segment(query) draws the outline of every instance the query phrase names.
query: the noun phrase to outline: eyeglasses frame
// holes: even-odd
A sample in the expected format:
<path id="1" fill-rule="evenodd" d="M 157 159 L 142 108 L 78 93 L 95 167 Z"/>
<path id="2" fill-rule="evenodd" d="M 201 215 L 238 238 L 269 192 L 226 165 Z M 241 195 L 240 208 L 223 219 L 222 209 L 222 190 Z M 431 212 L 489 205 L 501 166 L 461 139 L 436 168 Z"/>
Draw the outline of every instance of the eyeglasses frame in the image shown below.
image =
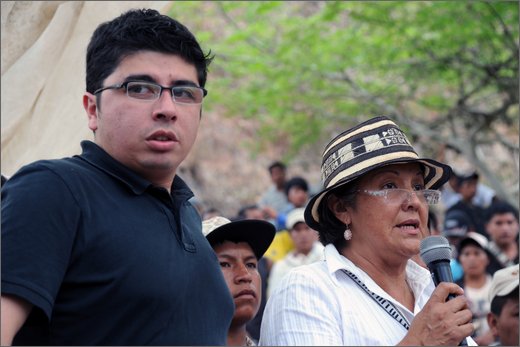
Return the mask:
<path id="1" fill-rule="evenodd" d="M 114 89 L 119 89 L 124 88 L 127 96 L 132 99 L 146 101 L 154 101 L 159 99 L 162 95 L 162 93 L 165 89 L 170 91 L 173 101 L 178 104 L 189 105 L 201 105 L 202 101 L 199 103 L 185 103 L 176 101 L 172 88 L 185 87 L 187 86 L 174 86 L 166 87 L 161 85 L 157 83 L 144 81 L 130 81 L 126 81 L 119 84 L 116 84 L 100 88 L 94 91 L 94 95 L 98 94 L 105 90 Z M 157 97 L 153 99 L 141 99 L 130 97 L 128 94 L 128 83 L 140 83 L 158 86 L 161 88 L 159 93 Z M 189 85 L 188 87 L 196 88 L 203 91 L 203 100 L 206 95 L 207 96 L 208 92 L 205 88 L 193 85 Z"/>
<path id="2" fill-rule="evenodd" d="M 364 193 L 374 197 L 383 197 L 388 200 L 388 192 L 393 191 L 406 191 L 408 195 L 406 199 L 409 203 L 413 192 L 417 197 L 417 192 L 423 192 L 423 197 L 425 192 L 430 192 L 435 193 L 436 199 L 434 203 L 430 203 L 425 199 L 427 205 L 435 205 L 439 203 L 442 194 L 441 191 L 432 189 L 412 190 L 405 189 L 399 188 L 392 189 L 372 190 L 358 190 L 354 192 L 360 193 Z"/>

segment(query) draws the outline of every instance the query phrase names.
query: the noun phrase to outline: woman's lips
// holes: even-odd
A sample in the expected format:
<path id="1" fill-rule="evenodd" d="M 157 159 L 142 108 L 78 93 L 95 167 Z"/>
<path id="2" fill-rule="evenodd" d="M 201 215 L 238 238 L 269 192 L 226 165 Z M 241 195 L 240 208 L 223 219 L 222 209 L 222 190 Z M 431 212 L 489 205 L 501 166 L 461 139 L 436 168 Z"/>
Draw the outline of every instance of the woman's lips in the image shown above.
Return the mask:
<path id="1" fill-rule="evenodd" d="M 396 227 L 400 229 L 402 231 L 411 234 L 418 234 L 420 231 L 420 227 L 419 229 L 420 224 L 418 220 L 413 219 L 409 219 L 396 225 Z"/>

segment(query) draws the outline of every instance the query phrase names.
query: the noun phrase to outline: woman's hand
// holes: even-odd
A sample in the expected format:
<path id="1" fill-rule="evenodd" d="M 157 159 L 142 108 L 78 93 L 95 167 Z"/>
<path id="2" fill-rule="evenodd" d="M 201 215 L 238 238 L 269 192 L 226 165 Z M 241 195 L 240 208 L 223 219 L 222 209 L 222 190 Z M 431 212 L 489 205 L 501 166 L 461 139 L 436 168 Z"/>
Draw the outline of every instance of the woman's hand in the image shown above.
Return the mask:
<path id="1" fill-rule="evenodd" d="M 466 337 L 472 335 L 474 328 L 472 322 L 472 314 L 468 306 L 467 299 L 463 296 L 464 290 L 454 283 L 442 282 L 436 288 L 433 292 L 431 297 L 421 311 L 415 317 L 411 325 L 408 333 L 399 345 L 426 345 L 430 346 L 437 345 L 447 345 L 456 346 Z M 450 293 L 458 297 L 445 301 Z"/>

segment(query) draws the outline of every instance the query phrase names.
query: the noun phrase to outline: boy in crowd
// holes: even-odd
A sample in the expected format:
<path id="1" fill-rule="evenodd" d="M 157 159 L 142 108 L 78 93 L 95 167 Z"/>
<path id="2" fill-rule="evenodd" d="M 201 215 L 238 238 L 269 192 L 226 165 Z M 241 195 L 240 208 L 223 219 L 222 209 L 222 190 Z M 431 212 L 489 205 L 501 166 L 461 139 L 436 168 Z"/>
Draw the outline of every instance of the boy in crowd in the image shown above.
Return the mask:
<path id="1" fill-rule="evenodd" d="M 223 217 L 217 216 L 203 222 L 203 232 L 217 256 L 223 274 L 235 305 L 235 312 L 228 333 L 227 342 L 228 346 L 253 346 L 254 342 L 247 333 L 246 325 L 255 317 L 259 309 L 263 295 L 261 279 L 258 269 L 258 263 L 274 238 L 276 228 L 269 222 L 262 220 L 245 219 L 232 222 Z"/>
<path id="2" fill-rule="evenodd" d="M 491 303 L 491 311 L 488 315 L 488 324 L 497 341 L 491 345 L 515 346 L 519 346 L 519 265 L 517 264 L 503 269 L 499 270 L 494 274 L 491 287 L 489 292 L 489 296 Z"/>

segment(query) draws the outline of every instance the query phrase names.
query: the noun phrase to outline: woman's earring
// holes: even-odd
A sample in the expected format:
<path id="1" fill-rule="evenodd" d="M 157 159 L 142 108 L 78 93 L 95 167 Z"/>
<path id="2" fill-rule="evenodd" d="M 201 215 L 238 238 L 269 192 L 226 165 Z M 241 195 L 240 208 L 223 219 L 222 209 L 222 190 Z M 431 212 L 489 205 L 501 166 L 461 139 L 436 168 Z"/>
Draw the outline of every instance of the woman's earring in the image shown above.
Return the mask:
<path id="1" fill-rule="evenodd" d="M 346 230 L 344 232 L 344 239 L 348 241 L 352 239 L 352 233 L 349 227 L 349 225 L 346 225 Z"/>

